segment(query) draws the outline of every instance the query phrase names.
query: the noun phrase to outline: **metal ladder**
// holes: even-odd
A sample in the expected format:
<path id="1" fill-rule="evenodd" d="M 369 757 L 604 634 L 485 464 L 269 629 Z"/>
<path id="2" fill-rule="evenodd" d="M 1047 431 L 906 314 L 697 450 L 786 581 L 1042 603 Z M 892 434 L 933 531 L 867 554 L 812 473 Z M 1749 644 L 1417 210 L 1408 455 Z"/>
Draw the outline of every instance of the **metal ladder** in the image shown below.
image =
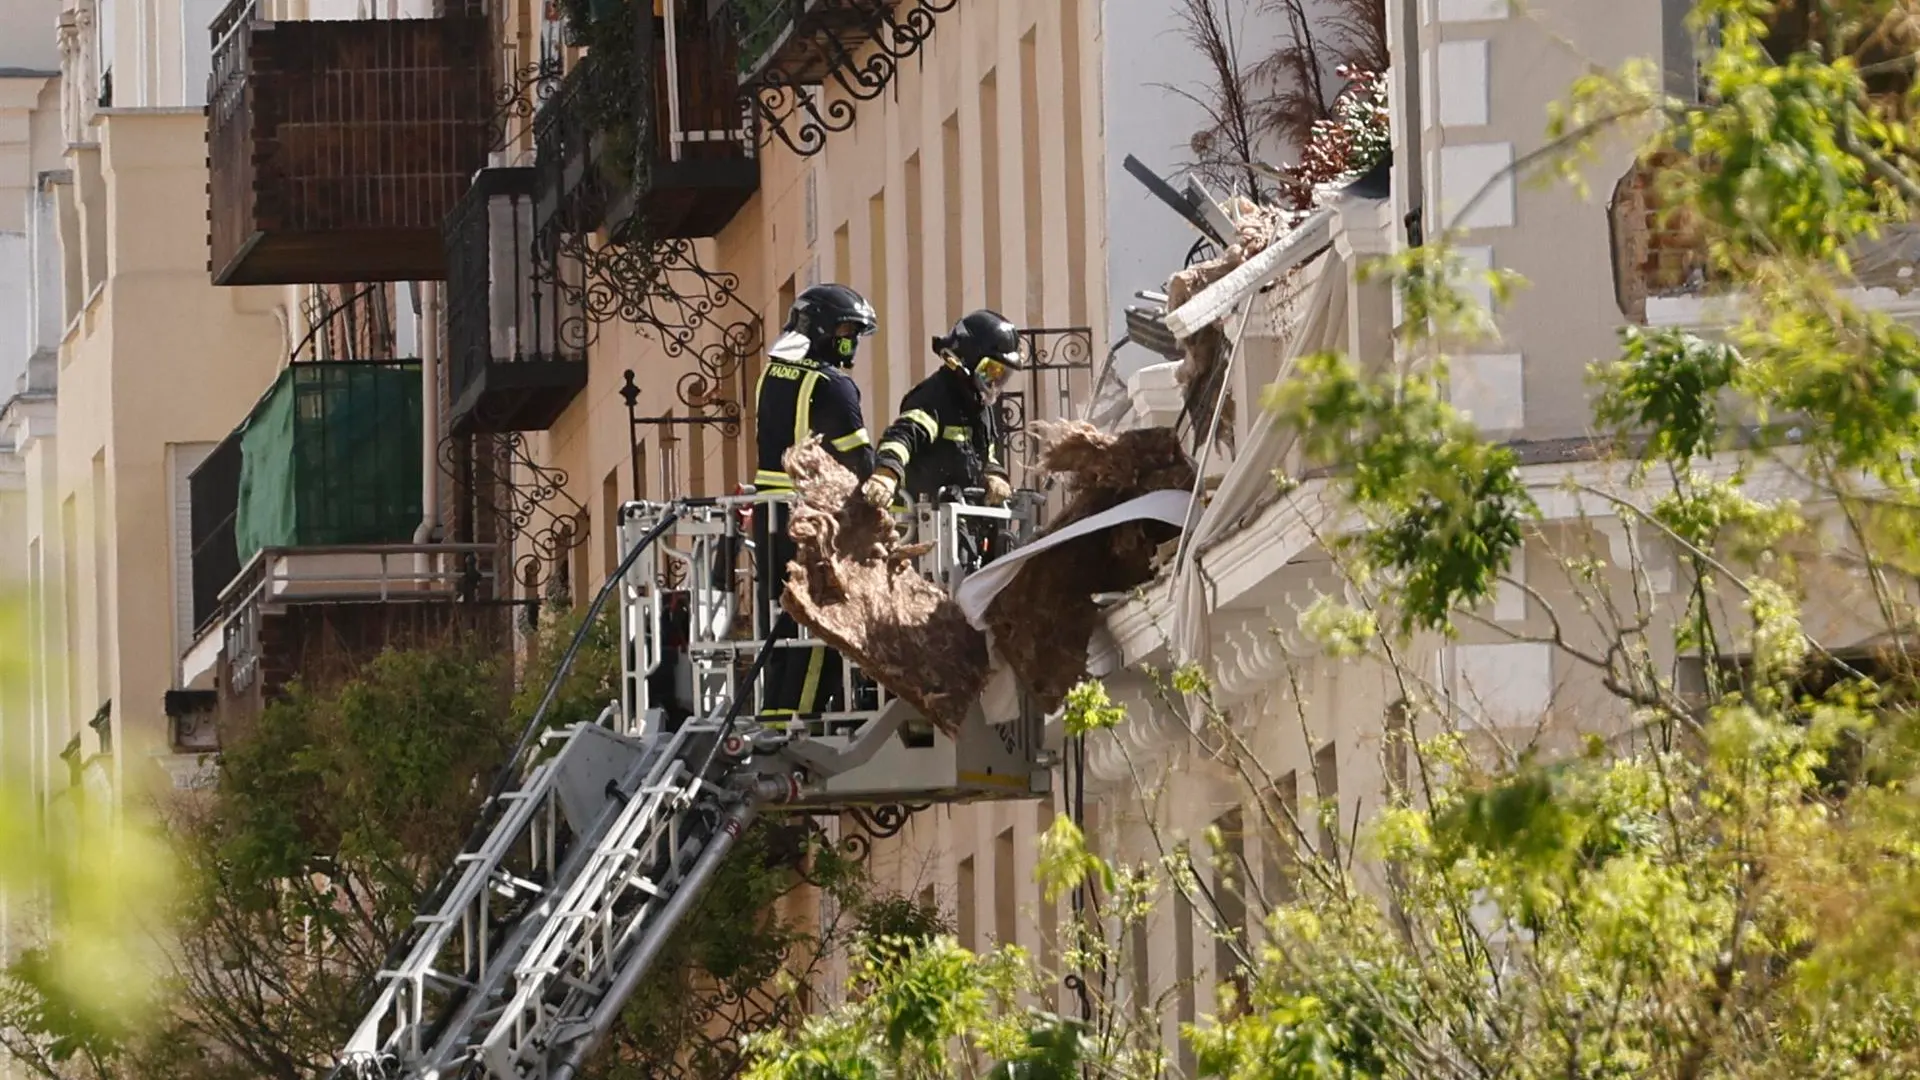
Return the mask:
<path id="1" fill-rule="evenodd" d="M 813 732 L 806 723 L 767 728 L 740 714 L 750 701 L 774 642 L 749 641 L 758 655 L 743 679 L 728 648 L 694 648 L 688 657 L 701 709 L 673 729 L 644 694 L 644 676 L 668 659 L 659 648 L 659 611 L 652 593 L 641 589 L 623 608 L 623 674 L 631 700 L 610 706 L 597 722 L 542 736 L 540 745 L 560 749 L 527 769 L 517 788 L 497 787 L 479 829 L 405 942 L 405 955 L 376 976 L 378 995 L 329 1074 L 331 1080 L 405 1077 L 417 1080 L 573 1080 L 735 841 L 760 810 L 769 804 L 814 805 L 830 781 L 868 768 L 916 714 L 895 698 L 837 732 Z M 703 499 L 651 507 L 644 528 L 593 603 L 513 761 L 518 765 L 587 627 L 654 540 L 679 523 L 691 544 L 693 581 L 709 581 L 712 533 L 734 529 L 731 513 L 743 500 Z M 937 540 L 921 567 L 933 580 L 958 586 L 957 509 L 924 510 L 923 532 Z M 994 752 L 973 751 L 967 761 L 1028 776 L 1036 762 L 1001 752 L 1002 736 L 981 720 L 972 740 Z M 890 792 L 903 782 L 888 771 L 877 786 Z"/>
<path id="2" fill-rule="evenodd" d="M 622 737 L 605 727 L 611 708 L 599 724 L 581 724 L 568 734 L 558 754 L 534 767 L 483 844 L 461 859 L 460 878 L 439 909 L 421 918 L 422 932 L 402 964 L 378 974 L 382 993 L 344 1050 L 334 1076 L 452 1078 L 573 1078 L 740 833 L 767 800 L 787 797 L 793 782 L 741 767 L 754 755 L 754 740 L 731 733 L 724 713 L 689 721 L 671 733 L 653 726 L 641 738 Z"/>

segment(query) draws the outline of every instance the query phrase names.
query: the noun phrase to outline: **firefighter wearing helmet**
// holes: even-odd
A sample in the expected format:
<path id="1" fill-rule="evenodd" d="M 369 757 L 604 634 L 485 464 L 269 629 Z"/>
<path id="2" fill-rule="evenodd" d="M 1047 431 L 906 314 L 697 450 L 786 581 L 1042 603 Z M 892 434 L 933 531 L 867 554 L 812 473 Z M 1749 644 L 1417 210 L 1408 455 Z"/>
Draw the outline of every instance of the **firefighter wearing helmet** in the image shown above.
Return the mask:
<path id="1" fill-rule="evenodd" d="M 901 413 L 880 439 L 875 467 L 861 488 L 863 496 L 874 506 L 890 506 L 901 488 L 912 498 L 938 499 L 950 489 L 983 488 L 988 505 L 1003 505 L 1011 495 L 992 403 L 999 390 L 1019 364 L 1019 341 L 1015 325 L 997 312 L 981 309 L 964 316 L 945 337 L 935 337 L 932 344 L 942 366 L 907 392 L 901 402 Z"/>
<path id="2" fill-rule="evenodd" d="M 874 453 L 864 421 L 860 389 L 846 371 L 852 367 L 861 339 L 877 331 L 874 307 L 855 290 L 839 284 L 822 284 L 805 289 L 795 300 L 779 338 L 773 344 L 756 392 L 757 491 L 789 492 L 793 485 L 784 467 L 784 452 L 817 436 L 835 459 L 863 480 L 872 473 Z M 778 648 L 767 664 L 762 715 L 813 716 L 838 699 L 842 681 L 842 658 L 828 648 Z M 761 503 L 753 524 L 761 606 L 774 617 L 769 640 L 784 640 L 796 636 L 795 620 L 781 608 L 778 600 L 797 550 L 787 534 L 788 505 Z"/>

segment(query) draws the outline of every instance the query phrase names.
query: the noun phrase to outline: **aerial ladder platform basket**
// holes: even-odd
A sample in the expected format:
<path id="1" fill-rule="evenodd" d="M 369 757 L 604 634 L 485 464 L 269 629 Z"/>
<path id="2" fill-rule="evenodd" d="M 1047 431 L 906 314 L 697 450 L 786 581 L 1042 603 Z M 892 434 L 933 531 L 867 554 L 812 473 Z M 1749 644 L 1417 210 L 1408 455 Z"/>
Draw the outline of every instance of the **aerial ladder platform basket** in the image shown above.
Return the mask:
<path id="1" fill-rule="evenodd" d="M 824 813 L 861 805 L 1035 798 L 1047 792 L 1050 776 L 1043 717 L 1025 695 L 1011 695 L 1000 716 L 978 703 L 950 737 L 846 664 L 836 711 L 777 722 L 761 716 L 761 675 L 775 649 L 811 646 L 807 639 L 769 641 L 774 614 L 758 604 L 748 516 L 780 495 L 626 503 L 620 521 L 621 563 L 591 605 L 582 635 L 610 600 L 621 612 L 622 693 L 593 724 L 541 731 L 543 717 L 584 638 L 576 636 L 471 839 L 377 979 L 377 994 L 330 1075 L 337 1078 L 405 1077 L 411 1080 L 571 1080 L 593 1052 L 673 931 L 745 828 L 762 812 Z M 922 574 L 956 592 L 971 568 L 972 539 L 989 528 L 1012 548 L 1032 537 L 1037 497 L 1022 492 L 1008 508 L 922 503 L 908 515 Z"/>

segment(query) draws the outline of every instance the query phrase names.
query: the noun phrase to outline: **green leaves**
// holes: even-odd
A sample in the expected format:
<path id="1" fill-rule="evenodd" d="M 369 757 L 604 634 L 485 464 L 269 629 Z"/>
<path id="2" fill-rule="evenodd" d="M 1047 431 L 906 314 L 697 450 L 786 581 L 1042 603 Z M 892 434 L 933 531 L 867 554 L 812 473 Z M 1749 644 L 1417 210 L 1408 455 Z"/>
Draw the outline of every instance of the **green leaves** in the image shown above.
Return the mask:
<path id="1" fill-rule="evenodd" d="M 1489 444 L 1441 398 L 1433 381 L 1394 374 L 1366 376 L 1348 359 L 1331 353 L 1301 358 L 1296 376 L 1269 389 L 1268 403 L 1284 422 L 1298 428 L 1308 458 L 1337 466 L 1339 485 L 1366 525 L 1345 545 L 1356 552 L 1361 563 L 1349 572 L 1363 578 L 1378 571 L 1387 577 L 1400 633 L 1450 628 L 1453 612 L 1487 601 L 1521 541 L 1524 522 L 1538 511 L 1520 478 L 1517 457 L 1509 450 Z"/>
<path id="2" fill-rule="evenodd" d="M 1645 436 L 1644 457 L 1687 462 L 1696 456 L 1710 456 L 1722 438 L 1722 396 L 1733 387 L 1741 365 L 1740 353 L 1727 344 L 1710 342 L 1678 330 L 1629 327 L 1621 331 L 1622 358 L 1606 365 L 1596 365 L 1592 376 L 1600 391 L 1594 406 L 1596 423 L 1624 439 Z"/>
<path id="3" fill-rule="evenodd" d="M 137 801 L 119 811 L 77 786 L 54 794 L 48 802 L 10 760 L 0 763 L 0 901 L 4 901 L 11 951 L 0 977 L 0 1053 L 14 1053 L 23 1069 L 39 1054 L 60 1063 L 106 1058 L 147 1029 L 157 987 L 156 970 L 165 932 L 153 915 L 174 901 L 179 885 L 177 865 Z M 25 600 L 0 581 L 0 715 L 16 718 L 26 715 L 12 695 L 26 687 L 34 633 L 29 630 Z"/>
<path id="4" fill-rule="evenodd" d="M 1058 814 L 1049 829 L 1040 838 L 1036 876 L 1048 901 L 1054 901 L 1064 894 L 1078 889 L 1090 877 L 1097 881 L 1103 893 L 1110 894 L 1115 891 L 1116 877 L 1113 867 L 1088 849 L 1085 836 L 1071 818 Z"/>
<path id="5" fill-rule="evenodd" d="M 1104 686 L 1096 680 L 1088 680 L 1078 684 L 1069 691 L 1064 704 L 1063 719 L 1065 730 L 1070 736 L 1080 736 L 1094 731 L 1112 729 L 1125 719 L 1125 709 L 1112 704 Z"/>
<path id="6" fill-rule="evenodd" d="M 957 1064 L 955 1051 L 990 1054 L 1007 1061 L 1007 1080 L 1050 1080 L 1077 1060 L 1082 1046 L 1072 1029 L 1047 1016 L 1026 1014 L 1016 1006 L 1020 992 L 1031 989 L 1025 953 L 1009 947 L 981 957 L 959 946 L 950 936 L 892 943 L 890 963 L 863 962 L 850 982 L 855 998 L 836 1011 L 808 1020 L 797 1032 L 765 1031 L 750 1040 L 754 1058 L 745 1080 L 926 1080 L 953 1075 Z"/>

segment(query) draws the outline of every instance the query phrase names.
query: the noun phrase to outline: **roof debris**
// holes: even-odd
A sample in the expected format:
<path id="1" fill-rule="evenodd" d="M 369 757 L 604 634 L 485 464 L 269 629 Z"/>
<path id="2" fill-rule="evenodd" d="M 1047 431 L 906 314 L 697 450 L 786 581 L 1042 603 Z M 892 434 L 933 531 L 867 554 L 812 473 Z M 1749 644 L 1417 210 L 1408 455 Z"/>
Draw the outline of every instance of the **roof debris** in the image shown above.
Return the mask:
<path id="1" fill-rule="evenodd" d="M 1102 615 L 1095 595 L 1128 590 L 1152 580 L 1156 550 L 1180 529 L 1160 521 L 1131 521 L 1066 541 L 1026 562 L 986 608 L 987 633 L 975 628 L 947 591 L 917 574 L 913 561 L 925 547 L 903 543 L 891 518 L 856 495 L 857 481 L 814 440 L 788 450 L 783 461 L 796 489 L 789 534 L 798 548 L 781 601 L 795 619 L 950 735 L 985 691 L 990 672 L 989 644 L 1043 711 L 1051 712 L 1087 673 L 1089 643 Z M 1173 429 L 1160 427 L 1107 435 L 1086 422 L 1034 423 L 1035 434 L 1046 444 L 1042 467 L 1066 482 L 1066 509 L 1043 536 L 1157 490 L 1191 490 L 1196 471 Z"/>
<path id="2" fill-rule="evenodd" d="M 1234 271 L 1285 234 L 1286 217 L 1280 209 L 1261 206 L 1244 197 L 1235 197 L 1229 211 L 1236 224 L 1236 239 L 1218 256 L 1174 273 L 1167 283 L 1167 310 L 1177 310 L 1196 294 Z M 1233 401 L 1219 376 L 1227 346 L 1225 334 L 1217 324 L 1207 325 L 1182 341 L 1184 356 L 1176 377 L 1185 391 L 1186 411 L 1195 417 L 1209 411 L 1217 400 L 1221 405 L 1223 430 L 1232 430 Z"/>
<path id="3" fill-rule="evenodd" d="M 1075 539 L 1032 558 L 986 609 L 995 648 L 1045 713 L 1057 708 L 1073 686 L 1087 677 L 1089 643 L 1102 615 L 1095 595 L 1129 590 L 1153 580 L 1157 547 L 1179 534 L 1179 527 L 1151 520 L 1129 522 Z M 1173 429 L 1158 426 L 1109 435 L 1084 422 L 1035 422 L 1035 432 L 1046 445 L 1042 467 L 1065 480 L 1068 491 L 1065 511 L 1045 532 L 1050 533 L 1154 491 L 1193 488 L 1196 470 Z"/>
<path id="4" fill-rule="evenodd" d="M 797 550 L 782 597 L 785 611 L 895 695 L 905 700 L 941 730 L 952 736 L 985 690 L 989 666 L 987 642 L 944 589 L 920 576 L 913 560 L 927 548 L 904 544 L 890 515 L 858 496 L 856 477 L 832 458 L 816 438 L 789 449 L 782 459 L 796 489 L 788 532 Z"/>

